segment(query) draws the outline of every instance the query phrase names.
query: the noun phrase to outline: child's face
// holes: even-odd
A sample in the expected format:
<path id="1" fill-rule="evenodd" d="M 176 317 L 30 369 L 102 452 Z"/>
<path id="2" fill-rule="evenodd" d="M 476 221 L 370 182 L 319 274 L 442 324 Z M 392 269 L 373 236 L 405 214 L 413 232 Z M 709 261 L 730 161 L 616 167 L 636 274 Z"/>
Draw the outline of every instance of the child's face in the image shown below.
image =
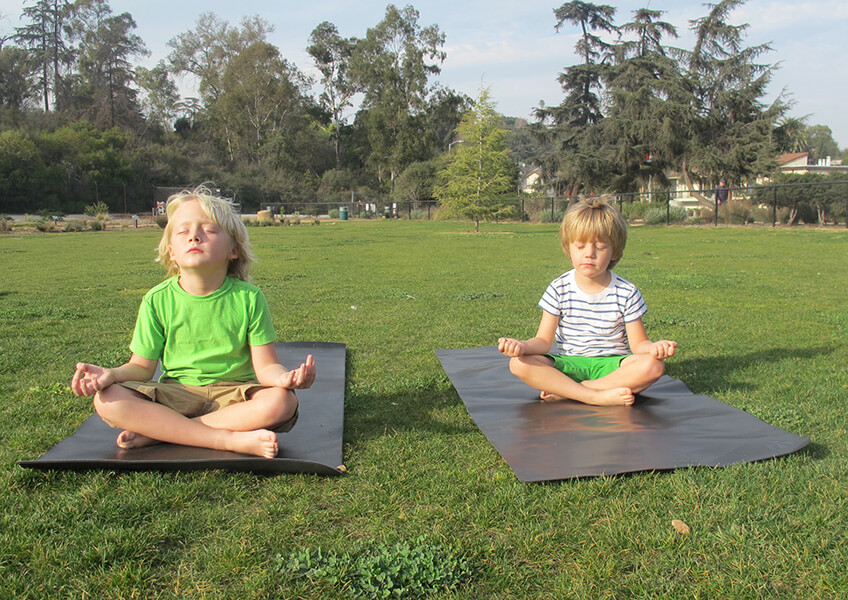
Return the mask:
<path id="1" fill-rule="evenodd" d="M 573 266 L 580 275 L 592 279 L 605 275 L 608 270 L 609 264 L 612 259 L 612 249 L 610 244 L 602 240 L 586 240 L 582 241 L 572 241 L 569 245 L 569 256 Z"/>
<path id="2" fill-rule="evenodd" d="M 189 200 L 180 205 L 172 216 L 173 225 L 171 230 L 169 244 L 169 255 L 171 260 L 180 267 L 180 271 L 190 270 L 214 270 L 223 269 L 225 274 L 230 260 L 237 258 L 237 253 L 232 239 L 228 232 L 214 222 L 206 213 L 198 200 Z"/>

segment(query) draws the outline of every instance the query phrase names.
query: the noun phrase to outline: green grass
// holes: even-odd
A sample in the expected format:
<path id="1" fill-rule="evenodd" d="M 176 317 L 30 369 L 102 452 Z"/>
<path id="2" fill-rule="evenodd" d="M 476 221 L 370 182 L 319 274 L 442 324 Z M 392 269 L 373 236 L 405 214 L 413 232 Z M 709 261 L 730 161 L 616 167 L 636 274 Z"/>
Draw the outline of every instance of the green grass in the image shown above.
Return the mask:
<path id="1" fill-rule="evenodd" d="M 252 273 L 269 299 L 280 339 L 345 342 L 348 350 L 345 433 L 346 478 L 215 473 L 38 472 L 19 468 L 15 461 L 36 458 L 75 429 L 92 412 L 90 400 L 73 397 L 67 386 L 77 359 L 114 366 L 125 360 L 139 299 L 163 274 L 153 259 L 159 231 L 0 235 L 0 598 L 337 598 L 340 588 L 283 572 L 279 560 L 306 548 L 336 557 L 356 547 L 391 548 L 418 540 L 462 552 L 473 574 L 464 587 L 432 595 L 437 598 L 696 598 L 841 598 L 848 589 L 848 375 L 847 232 L 799 229 L 634 227 L 618 273 L 640 286 L 650 309 L 645 321 L 651 337 L 677 339 L 680 345 L 667 370 L 697 392 L 715 397 L 813 441 L 805 450 L 784 458 L 717 469 L 702 468 L 536 485 L 520 484 L 469 417 L 434 355 L 434 349 L 491 345 L 502 335 L 530 337 L 538 324 L 537 300 L 549 282 L 566 268 L 554 225 L 488 224 L 478 236 L 458 222 L 348 222 L 331 225 L 250 229 L 259 262 Z M 671 519 L 683 519 L 693 530 L 685 537 L 672 529 Z"/>

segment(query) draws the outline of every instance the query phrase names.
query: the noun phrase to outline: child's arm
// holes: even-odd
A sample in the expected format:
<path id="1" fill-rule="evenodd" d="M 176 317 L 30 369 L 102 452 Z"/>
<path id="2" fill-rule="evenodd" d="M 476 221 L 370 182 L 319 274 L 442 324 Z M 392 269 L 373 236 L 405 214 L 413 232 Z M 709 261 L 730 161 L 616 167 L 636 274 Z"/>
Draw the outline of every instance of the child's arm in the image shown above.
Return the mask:
<path id="1" fill-rule="evenodd" d="M 95 365 L 83 363 L 77 363 L 71 384 L 72 391 L 78 396 L 91 396 L 112 384 L 127 381 L 147 381 L 153 378 L 158 361 L 144 358 L 133 353 L 130 360 L 125 364 L 113 369 L 109 369 Z"/>
<path id="2" fill-rule="evenodd" d="M 314 381 L 317 371 L 317 367 L 312 355 L 308 355 L 305 361 L 297 369 L 289 370 L 279 363 L 273 343 L 269 343 L 258 346 L 251 346 L 251 360 L 257 379 L 262 385 L 266 385 L 291 389 L 302 389 L 309 388 Z"/>
<path id="3" fill-rule="evenodd" d="M 655 342 L 651 342 L 647 335 L 643 322 L 640 318 L 625 325 L 626 332 L 630 349 L 633 354 L 650 354 L 655 358 L 662 360 L 670 357 L 674 355 L 677 344 L 677 342 L 668 340 L 662 340 Z"/>
<path id="4" fill-rule="evenodd" d="M 530 339 L 522 341 L 511 338 L 500 338 L 498 341 L 498 350 L 505 355 L 511 357 L 533 354 L 541 355 L 548 353 L 553 345 L 555 338 L 555 333 L 559 323 L 559 317 L 550 313 L 543 311 L 539 327 L 536 336 Z"/>

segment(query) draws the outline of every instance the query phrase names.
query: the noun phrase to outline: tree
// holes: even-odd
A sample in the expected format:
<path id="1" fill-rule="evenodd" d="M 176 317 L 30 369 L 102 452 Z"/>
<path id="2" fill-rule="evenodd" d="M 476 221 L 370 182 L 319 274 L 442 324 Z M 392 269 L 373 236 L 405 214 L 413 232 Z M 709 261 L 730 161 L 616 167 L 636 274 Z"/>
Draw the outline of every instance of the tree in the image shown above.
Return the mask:
<path id="1" fill-rule="evenodd" d="M 313 31 L 310 37 L 310 45 L 306 50 L 313 58 L 316 66 L 321 73 L 321 80 L 324 90 L 320 96 L 321 104 L 331 116 L 331 129 L 334 145 L 337 170 L 342 168 L 341 140 L 342 136 L 342 129 L 345 125 L 344 110 L 352 105 L 350 100 L 358 90 L 352 76 L 350 63 L 357 40 L 353 38 L 341 38 L 335 25 L 325 21 L 318 25 Z"/>
<path id="2" fill-rule="evenodd" d="M 841 158 L 842 154 L 837 144 L 832 136 L 832 130 L 827 125 L 814 125 L 807 128 L 806 132 L 808 143 L 808 148 L 812 155 L 813 160 L 825 159 L 826 157 Z"/>
<path id="3" fill-rule="evenodd" d="M 180 97 L 175 84 L 169 74 L 167 66 L 163 61 L 152 68 L 136 67 L 136 82 L 140 89 L 146 93 L 141 105 L 148 124 L 161 129 L 167 128 L 173 124 L 179 105 Z"/>
<path id="4" fill-rule="evenodd" d="M 201 98 L 208 103 L 214 101 L 221 92 L 222 81 L 229 61 L 247 48 L 256 43 L 265 42 L 273 27 L 266 21 L 257 16 L 243 18 L 240 29 L 231 27 L 226 21 L 222 21 L 212 13 L 203 13 L 199 17 L 194 30 L 183 33 L 170 40 L 167 45 L 173 50 L 169 55 L 170 67 L 173 74 L 189 73 L 197 78 Z"/>
<path id="5" fill-rule="evenodd" d="M 436 159 L 429 161 L 415 162 L 409 165 L 400 175 L 397 179 L 392 196 L 398 202 L 410 203 L 414 209 L 418 208 L 420 202 L 428 200 L 432 197 L 436 174 Z"/>
<path id="6" fill-rule="evenodd" d="M 267 43 L 259 42 L 250 46 L 229 61 L 224 74 L 219 83 L 217 99 L 209 106 L 210 116 L 217 127 L 216 135 L 230 160 L 242 159 L 252 163 L 260 158 L 264 145 L 281 130 L 290 130 L 303 113 L 303 94 L 301 90 L 307 81 L 294 66 L 280 56 L 277 48 Z"/>
<path id="7" fill-rule="evenodd" d="M 78 61 L 80 84 L 76 102 L 79 113 L 89 120 L 105 128 L 110 128 L 118 125 L 137 130 L 141 121 L 133 68 L 130 58 L 149 54 L 141 38 L 132 32 L 137 27 L 129 12 L 113 16 L 107 0 L 79 0 L 74 4 L 71 25 L 73 39 L 79 40 Z"/>
<path id="8" fill-rule="evenodd" d="M 807 117 L 798 118 L 792 117 L 784 117 L 778 121 L 773 134 L 778 152 L 784 152 L 791 153 L 808 151 L 809 146 L 806 121 Z"/>
<path id="9" fill-rule="evenodd" d="M 761 102 L 776 66 L 756 62 L 760 56 L 772 49 L 767 43 L 745 48 L 742 41 L 748 25 L 731 25 L 727 20 L 733 9 L 744 4 L 746 0 L 722 0 L 716 4 L 709 4 L 709 15 L 691 21 L 690 26 L 696 36 L 693 51 L 680 53 L 686 63 L 686 75 L 692 83 L 696 104 L 697 117 L 689 132 L 690 143 L 683 153 L 681 167 L 690 189 L 694 190 L 691 179 L 699 178 L 716 183 L 720 177 L 726 177 L 730 186 L 773 168 L 776 149 L 772 136 L 775 125 L 788 108 L 781 96 L 768 107 Z"/>
<path id="10" fill-rule="evenodd" d="M 598 146 L 604 149 L 605 170 L 609 175 L 606 185 L 618 191 L 630 192 L 666 182 L 665 172 L 673 164 L 685 142 L 685 124 L 691 121 L 691 107 L 693 98 L 673 59 L 669 57 L 663 40 L 666 36 L 677 37 L 676 29 L 670 24 L 659 20 L 663 12 L 641 9 L 634 12 L 632 21 L 621 26 L 621 31 L 632 36 L 621 40 L 613 46 L 614 64 L 603 73 L 607 109 L 605 118 L 598 123 Z"/>
<path id="11" fill-rule="evenodd" d="M 462 141 L 447 157 L 447 164 L 439 174 L 438 183 L 434 192 L 446 214 L 471 219 L 475 224 L 475 232 L 479 232 L 479 221 L 486 219 L 491 219 L 503 210 L 502 197 L 514 189 L 517 171 L 515 163 L 511 159 L 505 141 L 506 132 L 501 126 L 501 118 L 497 113 L 487 90 L 482 90 L 472 109 L 465 114 L 457 130 L 457 138 Z"/>
<path id="12" fill-rule="evenodd" d="M 392 186 L 396 177 L 412 162 L 428 158 L 425 131 L 429 76 L 440 73 L 439 65 L 446 56 L 441 49 L 446 39 L 436 25 L 421 28 L 418 23 L 419 14 L 411 5 L 401 10 L 390 4 L 382 22 L 367 31 L 367 35 L 356 44 L 352 62 L 357 83 L 364 91 L 360 122 L 364 122 L 367 129 L 370 153 L 367 161 L 376 173 L 378 180 Z"/>
<path id="13" fill-rule="evenodd" d="M 27 52 L 21 48 L 14 46 L 5 46 L 0 49 L 0 107 L 7 107 L 22 110 L 35 94 L 35 90 L 30 78 L 33 72 L 38 66 L 31 58 Z"/>
<path id="14" fill-rule="evenodd" d="M 596 148 L 589 138 L 591 127 L 603 118 L 600 98 L 603 74 L 608 67 L 606 63 L 610 56 L 611 46 L 599 37 L 596 32 L 613 33 L 619 31 L 612 22 L 616 8 L 608 5 L 597 5 L 576 0 L 562 5 L 553 11 L 557 20 L 555 28 L 558 32 L 566 22 L 579 26 L 582 34 L 575 46 L 576 53 L 583 59 L 581 63 L 567 68 L 557 77 L 565 94 L 564 102 L 554 107 L 539 106 L 535 111 L 536 117 L 543 126 L 535 128 L 538 139 L 545 149 L 541 162 L 545 179 L 559 189 L 568 188 L 574 191 L 582 185 L 597 185 L 603 175 L 598 165 Z"/>
<path id="15" fill-rule="evenodd" d="M 54 109 L 63 110 L 69 106 L 70 92 L 65 76 L 73 61 L 73 54 L 69 47 L 65 38 L 65 28 L 66 20 L 72 5 L 64 0 L 35 0 L 32 5 L 24 7 L 23 14 L 31 20 L 30 24 L 16 29 L 15 39 L 21 46 L 34 50 L 34 57 L 39 65 L 38 85 L 41 90 L 45 113 L 50 111 L 50 97 L 54 99 Z"/>

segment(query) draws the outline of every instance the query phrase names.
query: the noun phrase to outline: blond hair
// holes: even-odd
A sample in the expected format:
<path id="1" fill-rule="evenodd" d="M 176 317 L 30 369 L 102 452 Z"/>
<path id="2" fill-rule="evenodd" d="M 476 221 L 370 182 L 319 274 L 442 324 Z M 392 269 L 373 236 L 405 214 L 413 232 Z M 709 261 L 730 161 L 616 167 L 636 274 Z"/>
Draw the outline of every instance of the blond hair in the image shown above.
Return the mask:
<path id="1" fill-rule="evenodd" d="M 622 257 L 627 238 L 627 228 L 625 220 L 612 204 L 613 197 L 607 195 L 596 197 L 585 197 L 581 198 L 569 207 L 563 219 L 560 229 L 560 241 L 564 252 L 569 255 L 569 247 L 572 242 L 583 242 L 597 240 L 609 244 L 612 251 L 612 257 L 608 268 L 612 268 Z"/>
<path id="2" fill-rule="evenodd" d="M 165 267 L 168 277 L 179 275 L 179 266 L 171 260 L 169 251 L 172 229 L 172 218 L 177 209 L 187 201 L 197 201 L 210 219 L 228 233 L 233 242 L 236 258 L 230 260 L 227 274 L 249 282 L 249 270 L 254 258 L 249 241 L 248 231 L 238 215 L 232 202 L 216 196 L 203 184 L 191 191 L 184 190 L 168 198 L 166 209 L 168 220 L 158 247 L 158 261 Z"/>

